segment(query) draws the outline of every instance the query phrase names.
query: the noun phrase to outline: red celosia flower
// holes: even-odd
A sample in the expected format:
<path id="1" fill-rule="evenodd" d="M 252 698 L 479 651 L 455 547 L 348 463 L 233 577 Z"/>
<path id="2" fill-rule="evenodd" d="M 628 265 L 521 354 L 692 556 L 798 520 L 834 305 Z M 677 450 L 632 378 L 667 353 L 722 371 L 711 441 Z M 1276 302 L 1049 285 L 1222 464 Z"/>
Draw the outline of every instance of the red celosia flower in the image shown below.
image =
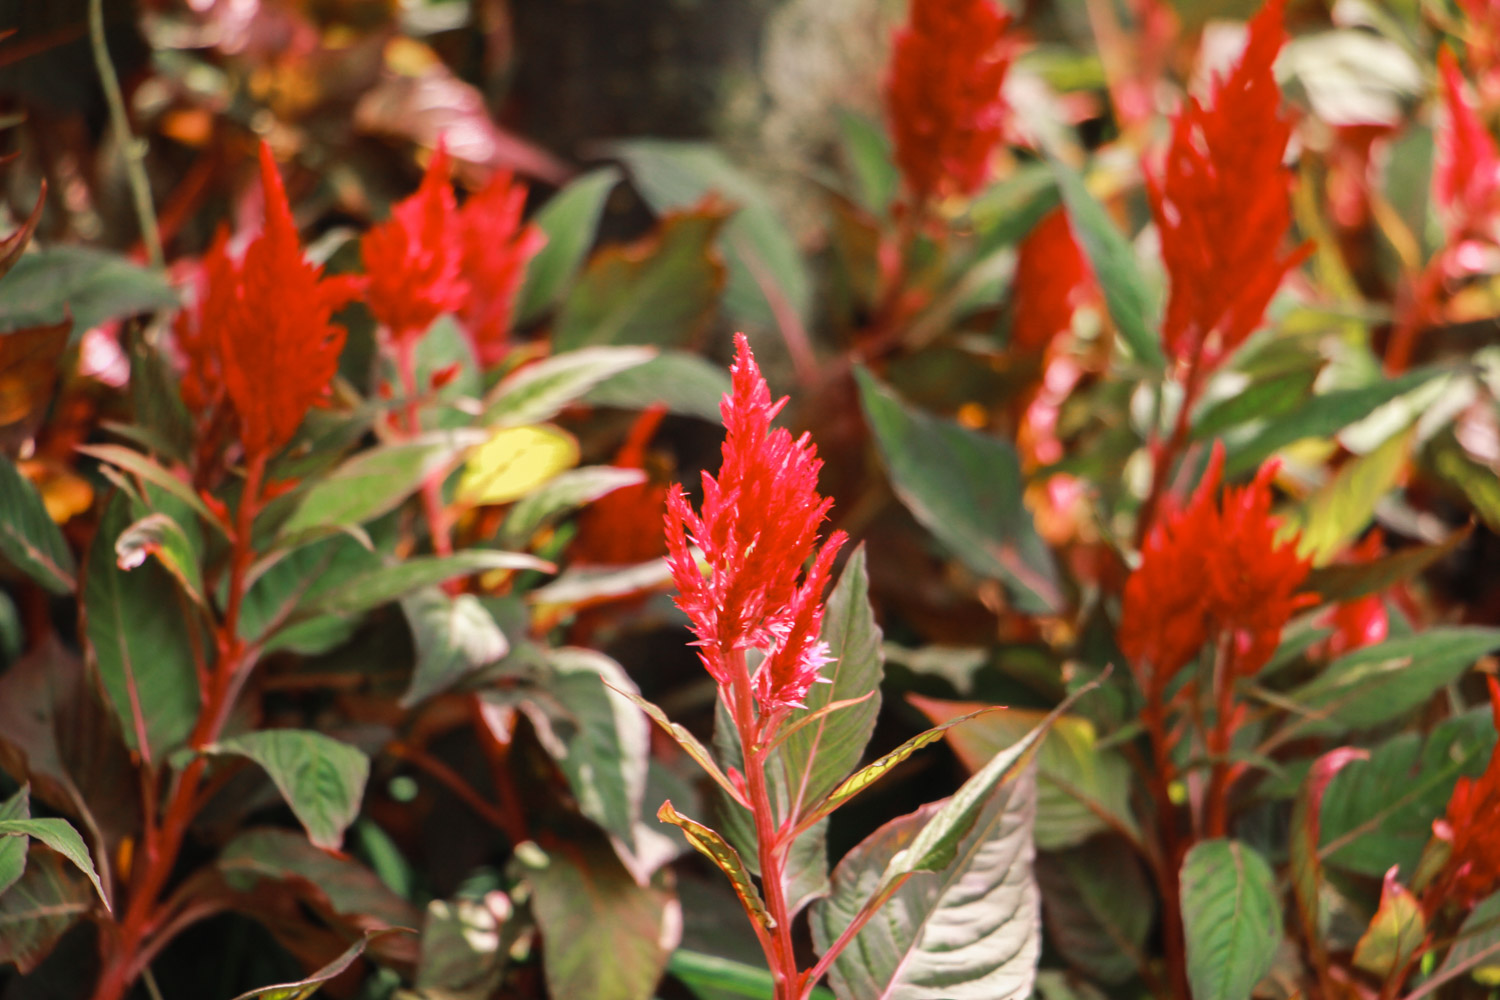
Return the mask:
<path id="1" fill-rule="evenodd" d="M 1500 746 L 1493 751 L 1484 773 L 1475 780 L 1463 775 L 1458 779 L 1450 798 L 1444 818 L 1433 823 L 1434 835 L 1449 844 L 1450 853 L 1438 894 L 1440 898 L 1452 898 L 1462 906 L 1467 906 L 1488 895 L 1500 884 Z M 1487 679 L 1495 727 L 1500 730 L 1500 683 L 1492 676 Z"/>
<path id="2" fill-rule="evenodd" d="M 1058 208 L 1045 217 L 1020 245 L 1013 283 L 1011 342 L 1017 349 L 1029 352 L 1041 351 L 1060 332 L 1070 328 L 1074 312 L 1090 281 L 1090 269 L 1075 241 L 1065 210 Z"/>
<path id="3" fill-rule="evenodd" d="M 1323 645 L 1322 655 L 1332 658 L 1383 641 L 1388 633 L 1389 622 L 1385 602 L 1377 592 L 1338 604 L 1329 610 L 1322 623 L 1333 628 L 1333 633 Z M 1340 561 L 1348 563 L 1366 563 L 1378 558 L 1384 550 L 1383 532 L 1377 529 L 1369 534 Z"/>
<path id="4" fill-rule="evenodd" d="M 910 192 L 919 201 L 934 195 L 971 194 L 987 181 L 990 155 L 1001 137 L 1008 113 L 1001 91 L 1013 50 L 1005 35 L 1011 19 L 987 0 L 911 0 L 910 23 L 895 34 L 886 97 L 897 162 Z"/>
<path id="5" fill-rule="evenodd" d="M 1191 97 L 1175 120 L 1162 177 L 1148 177 L 1153 214 L 1160 232 L 1161 252 L 1170 280 L 1170 296 L 1162 332 L 1167 355 L 1195 370 L 1208 370 L 1254 332 L 1283 277 L 1306 251 L 1280 252 L 1290 223 L 1289 187 L 1291 176 L 1282 163 L 1291 125 L 1279 115 L 1281 95 L 1271 69 L 1285 36 L 1282 24 L 1282 0 L 1270 0 L 1250 24 L 1245 51 L 1229 76 L 1215 79 L 1207 103 Z"/>
<path id="6" fill-rule="evenodd" d="M 179 341 L 189 360 L 183 388 L 188 402 L 201 410 L 218 405 L 227 397 L 237 419 L 240 438 L 247 456 L 268 456 L 292 438 L 310 406 L 323 395 L 336 371 L 346 331 L 331 322 L 332 313 L 357 295 L 362 282 L 351 278 L 322 278 L 322 268 L 305 261 L 283 187 L 268 146 L 260 146 L 260 166 L 265 199 L 265 226 L 237 263 L 227 253 L 227 237 L 221 233 L 206 257 L 196 315 L 177 324 Z"/>
<path id="7" fill-rule="evenodd" d="M 1208 641 L 1228 635 L 1232 640 L 1233 668 L 1238 675 L 1252 675 L 1269 660 L 1279 642 L 1282 628 L 1297 610 L 1317 600 L 1314 595 L 1297 593 L 1311 565 L 1297 553 L 1295 538 L 1277 543 L 1278 521 L 1271 516 L 1271 482 L 1276 466 L 1268 462 L 1249 486 L 1225 489 L 1221 503 L 1218 497 L 1224 449 L 1217 443 L 1206 474 L 1185 508 L 1159 518 L 1142 548 L 1140 565 L 1126 583 L 1119 639 L 1121 650 L 1142 668 L 1143 684 L 1161 692 L 1172 675 L 1191 660 Z"/>
<path id="8" fill-rule="evenodd" d="M 695 513 L 678 486 L 673 486 L 667 497 L 666 534 L 672 573 L 680 592 L 677 603 L 690 618 L 704 665 L 721 685 L 732 686 L 741 679 L 738 664 L 746 649 L 757 648 L 766 655 L 753 676 L 752 689 L 763 718 L 800 704 L 827 660 L 827 647 L 817 639 L 823 614 L 822 595 L 834 557 L 846 536 L 837 531 L 818 550 L 815 536 L 832 502 L 815 492 L 820 462 L 806 433 L 795 440 L 787 430 L 769 425 L 786 400 L 774 403 L 743 335 L 738 335 L 731 390 L 720 406 L 727 433 L 718 478 L 704 472 L 702 515 Z M 711 571 L 704 577 L 688 543 L 700 547 Z M 801 584 L 797 577 L 810 557 L 814 561 Z"/>
<path id="9" fill-rule="evenodd" d="M 394 207 L 390 219 L 366 232 L 361 245 L 362 257 L 369 276 L 368 303 L 373 314 L 397 341 L 419 338 L 439 315 L 460 310 L 470 290 L 462 272 L 456 200 L 449 180 L 448 157 L 441 143 L 433 156 L 418 191 Z"/>
<path id="10" fill-rule="evenodd" d="M 499 362 L 506 353 L 513 309 L 528 262 L 546 243 L 545 233 L 535 225 L 522 226 L 521 219 L 527 192 L 525 186 L 514 182 L 511 174 L 497 171 L 485 188 L 467 200 L 458 214 L 461 229 L 462 275 L 471 292 L 459 312 L 473 340 L 480 364 L 487 367 Z"/>
<path id="11" fill-rule="evenodd" d="M 1466 93 L 1464 81 L 1451 51 L 1443 47 L 1438 56 L 1447 116 L 1437 135 L 1438 151 L 1433 180 L 1433 196 L 1447 217 L 1449 252 L 1462 256 L 1464 244 L 1477 240 L 1484 244 L 1494 244 L 1496 237 L 1497 210 L 1500 206 L 1500 152 Z"/>

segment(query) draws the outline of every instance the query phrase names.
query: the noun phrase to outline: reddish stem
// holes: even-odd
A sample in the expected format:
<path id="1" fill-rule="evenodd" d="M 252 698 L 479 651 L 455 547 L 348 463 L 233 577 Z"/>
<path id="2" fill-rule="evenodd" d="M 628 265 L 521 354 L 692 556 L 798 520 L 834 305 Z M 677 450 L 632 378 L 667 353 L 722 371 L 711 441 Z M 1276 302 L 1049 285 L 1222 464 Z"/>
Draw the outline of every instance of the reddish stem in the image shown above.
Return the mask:
<path id="1" fill-rule="evenodd" d="M 1228 801 L 1232 773 L 1228 757 L 1233 739 L 1234 641 L 1232 633 L 1226 632 L 1220 639 L 1215 660 L 1214 675 L 1215 721 L 1213 726 L 1206 734 L 1205 741 L 1212 760 L 1209 784 L 1206 797 L 1205 820 L 1206 838 L 1219 838 L 1227 835 Z"/>
<path id="2" fill-rule="evenodd" d="M 1428 324 L 1441 293 L 1446 252 L 1439 251 L 1423 270 L 1411 287 L 1411 296 L 1400 309 L 1396 323 L 1386 347 L 1384 365 L 1386 375 L 1393 376 L 1401 374 L 1409 367 L 1417 336 Z"/>
<path id="3" fill-rule="evenodd" d="M 1183 852 L 1178 829 L 1177 810 L 1171 799 L 1171 787 L 1176 777 L 1176 769 L 1172 757 L 1172 740 L 1167 728 L 1164 685 L 1153 677 L 1149 683 L 1142 718 L 1151 745 L 1154 765 L 1148 785 L 1157 810 L 1157 824 L 1162 840 L 1162 863 L 1155 868 L 1159 892 L 1162 898 L 1164 951 L 1172 998 L 1188 1000 L 1190 993 L 1186 972 L 1185 941 L 1180 905 L 1179 873 Z"/>
<path id="4" fill-rule="evenodd" d="M 442 498 L 442 486 L 446 474 L 441 470 L 429 476 L 422 484 L 420 494 L 434 552 L 440 556 L 448 556 L 453 552 L 448 521 Z M 403 384 L 406 431 L 413 438 L 421 433 L 415 353 L 417 339 L 411 336 L 400 336 L 395 339 L 395 353 L 399 376 Z"/>
<path id="5" fill-rule="evenodd" d="M 767 910 L 776 924 L 771 933 L 772 951 L 766 956 L 773 976 L 776 1000 L 799 1000 L 800 982 L 791 934 L 791 916 L 785 893 L 785 850 L 771 802 L 765 769 L 767 755 L 762 745 L 762 736 L 753 701 L 750 674 L 743 649 L 727 650 L 725 660 L 733 665 L 734 674 L 730 686 L 732 715 L 741 740 L 747 789 L 755 825 L 762 886 Z"/>
<path id="6" fill-rule="evenodd" d="M 206 757 L 196 755 L 174 782 L 159 828 L 153 821 L 154 803 L 147 801 L 143 845 L 134 867 L 126 910 L 119 923 L 100 934 L 103 969 L 92 1000 L 121 1000 L 143 967 L 138 957 L 145 951 L 158 949 L 162 942 L 151 939 L 159 921 L 158 900 L 175 866 L 185 835 L 202 803 L 198 792 L 206 767 Z M 214 670 L 189 745 L 200 750 L 218 740 L 246 670 L 253 662 L 248 655 L 252 649 L 238 636 L 238 625 L 245 589 L 245 577 L 253 558 L 252 527 L 260 502 L 268 456 L 260 454 L 249 457 L 245 484 L 237 514 L 229 568 L 229 591 L 224 621 L 217 630 L 220 658 Z"/>

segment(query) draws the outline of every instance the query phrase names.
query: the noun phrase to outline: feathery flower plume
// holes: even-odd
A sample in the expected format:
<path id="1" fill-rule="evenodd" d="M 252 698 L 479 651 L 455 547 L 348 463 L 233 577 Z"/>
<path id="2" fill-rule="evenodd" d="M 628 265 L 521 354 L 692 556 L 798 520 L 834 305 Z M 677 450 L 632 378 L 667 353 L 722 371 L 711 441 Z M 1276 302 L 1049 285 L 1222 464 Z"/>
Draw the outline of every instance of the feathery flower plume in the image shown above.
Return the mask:
<path id="1" fill-rule="evenodd" d="M 1434 835 L 1449 845 L 1450 853 L 1439 887 L 1438 898 L 1453 898 L 1462 906 L 1467 906 L 1489 895 L 1500 883 L 1500 746 L 1493 751 L 1484 773 L 1477 778 L 1460 777 L 1453 790 L 1443 818 L 1433 823 Z M 1500 682 L 1492 676 L 1487 679 L 1495 727 L 1500 730 Z"/>
<path id="2" fill-rule="evenodd" d="M 895 157 L 910 194 L 919 202 L 933 196 L 973 193 L 988 180 L 990 156 L 1001 137 L 1009 113 L 1001 89 L 1012 58 L 1012 48 L 1005 36 L 1011 19 L 988 0 L 911 0 L 909 24 L 896 32 L 885 98 L 895 146 Z"/>
<path id="3" fill-rule="evenodd" d="M 1296 539 L 1277 540 L 1280 522 L 1271 515 L 1271 482 L 1277 465 L 1267 462 L 1249 486 L 1228 489 L 1218 498 L 1224 458 L 1222 444 L 1216 443 L 1208 469 L 1185 509 L 1164 512 L 1142 546 L 1141 563 L 1126 583 L 1119 639 L 1122 652 L 1139 666 L 1143 689 L 1163 692 L 1172 676 L 1194 658 L 1207 641 L 1231 635 L 1234 674 L 1252 675 L 1269 660 L 1278 645 L 1282 628 L 1296 611 L 1316 601 L 1315 595 L 1297 593 L 1310 568 L 1310 562 L 1298 555 Z"/>
<path id="4" fill-rule="evenodd" d="M 366 232 L 361 244 L 362 259 L 369 277 L 368 304 L 375 317 L 397 342 L 418 339 L 439 315 L 459 311 L 470 291 L 462 271 L 462 251 L 458 238 L 458 206 L 449 179 L 449 157 L 440 142 L 415 193 L 394 207 L 390 219 Z"/>
<path id="5" fill-rule="evenodd" d="M 537 225 L 521 225 L 527 190 L 524 184 L 516 183 L 509 172 L 496 172 L 486 186 L 467 200 L 458 213 L 461 236 L 461 270 L 470 292 L 460 311 L 482 366 L 489 367 L 499 362 L 506 353 L 514 306 L 529 260 L 546 244 L 546 236 Z"/>
<path id="6" fill-rule="evenodd" d="M 732 389 L 720 405 L 726 433 L 719 476 L 704 473 L 702 515 L 694 511 L 677 484 L 667 496 L 666 533 L 671 570 L 680 592 L 677 603 L 691 620 L 703 665 L 723 687 L 739 681 L 738 665 L 746 650 L 758 649 L 765 655 L 752 678 L 752 691 L 763 719 L 801 704 L 828 658 L 827 646 L 818 640 L 823 610 L 822 596 L 834 557 L 847 536 L 837 531 L 818 548 L 817 531 L 832 503 L 815 492 L 820 462 L 806 433 L 795 440 L 787 430 L 769 426 L 786 399 L 773 403 L 744 335 L 736 335 L 737 357 L 732 369 Z M 706 578 L 688 545 L 698 545 L 711 570 Z M 810 557 L 813 563 L 800 584 L 797 579 Z"/>
<path id="7" fill-rule="evenodd" d="M 240 439 L 248 456 L 269 455 L 290 441 L 311 406 L 324 395 L 336 370 L 346 331 L 330 321 L 333 312 L 357 296 L 362 282 L 350 277 L 323 278 L 322 268 L 306 261 L 270 148 L 261 144 L 260 167 L 265 200 L 265 226 L 237 263 L 227 252 L 227 235 L 221 231 L 204 260 L 196 312 L 181 315 L 176 326 L 179 343 L 189 360 L 183 386 L 187 404 L 203 414 L 227 401 L 237 418 Z"/>
<path id="8" fill-rule="evenodd" d="M 1162 177 L 1148 176 L 1152 212 L 1160 232 L 1162 255 L 1171 284 L 1163 332 L 1166 354 L 1193 370 L 1208 371 L 1237 347 L 1261 324 L 1266 308 L 1286 273 L 1302 259 L 1307 248 L 1281 252 L 1291 220 L 1289 192 L 1292 175 L 1281 164 L 1292 127 L 1279 114 L 1281 94 L 1271 69 L 1286 36 L 1281 22 L 1284 0 L 1270 0 L 1250 23 L 1247 43 L 1239 62 L 1227 76 L 1215 78 L 1206 103 L 1191 96 L 1175 119 Z"/>
<path id="9" fill-rule="evenodd" d="M 1489 246 L 1497 242 L 1497 225 L 1500 221 L 1500 151 L 1469 98 L 1462 75 L 1451 50 L 1445 47 L 1439 51 L 1439 65 L 1446 118 L 1437 135 L 1437 158 L 1433 178 L 1433 195 L 1447 219 L 1449 251 L 1462 254 L 1464 244 L 1476 240 Z"/>
<path id="10" fill-rule="evenodd" d="M 1035 353 L 1046 347 L 1058 333 L 1070 327 L 1075 310 L 1089 285 L 1091 271 L 1076 242 L 1065 209 L 1059 208 L 1049 213 L 1020 245 L 1012 288 L 1011 343 L 1018 350 Z"/>

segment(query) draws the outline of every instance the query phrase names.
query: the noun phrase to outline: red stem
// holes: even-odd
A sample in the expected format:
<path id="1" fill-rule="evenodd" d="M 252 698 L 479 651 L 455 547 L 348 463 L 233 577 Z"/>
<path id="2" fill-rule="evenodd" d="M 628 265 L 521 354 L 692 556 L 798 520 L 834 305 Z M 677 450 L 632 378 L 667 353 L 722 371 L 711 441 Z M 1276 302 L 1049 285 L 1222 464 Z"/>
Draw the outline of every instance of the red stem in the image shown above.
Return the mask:
<path id="1" fill-rule="evenodd" d="M 1183 852 L 1177 824 L 1177 810 L 1171 799 L 1171 786 L 1176 776 L 1176 768 L 1171 755 L 1172 745 L 1166 722 L 1164 685 L 1153 677 L 1149 683 L 1142 717 L 1152 748 L 1154 766 L 1148 783 L 1157 811 L 1157 824 L 1162 840 L 1162 862 L 1155 870 L 1163 906 L 1163 927 L 1164 949 L 1171 994 L 1177 1000 L 1188 1000 L 1190 993 L 1186 972 L 1185 940 L 1180 907 L 1179 871 Z"/>
<path id="2" fill-rule="evenodd" d="M 784 881 L 785 849 L 772 807 L 765 772 L 766 756 L 752 698 L 750 673 L 743 650 L 727 651 L 726 660 L 734 667 L 731 686 L 732 715 L 740 737 L 744 761 L 746 783 L 756 830 L 762 889 L 767 910 L 776 924 L 771 935 L 773 950 L 766 956 L 773 976 L 776 1000 L 799 1000 L 800 982 L 791 934 L 791 915 L 786 899 Z"/>
<path id="3" fill-rule="evenodd" d="M 151 939 L 159 921 L 158 900 L 175 866 L 186 833 L 202 803 L 198 791 L 206 766 L 206 757 L 198 755 L 187 765 L 173 785 L 160 827 L 153 823 L 154 804 L 147 800 L 143 847 L 134 867 L 125 915 L 113 928 L 105 928 L 100 937 L 103 969 L 92 1000 L 121 1000 L 141 970 L 140 954 L 158 949 L 163 942 Z M 216 741 L 228 717 L 236 693 L 253 661 L 250 648 L 237 633 L 246 576 L 253 557 L 252 538 L 253 521 L 259 507 L 268 457 L 262 453 L 248 458 L 246 479 L 237 515 L 230 561 L 229 593 L 224 620 L 217 631 L 220 656 L 189 744 L 200 750 Z"/>
<path id="4" fill-rule="evenodd" d="M 1233 738 L 1234 640 L 1232 632 L 1227 632 L 1220 638 L 1214 668 L 1215 724 L 1207 733 L 1205 741 L 1212 760 L 1209 784 L 1206 797 L 1205 818 L 1206 838 L 1219 838 L 1227 835 L 1228 799 L 1232 775 L 1228 758 Z"/>

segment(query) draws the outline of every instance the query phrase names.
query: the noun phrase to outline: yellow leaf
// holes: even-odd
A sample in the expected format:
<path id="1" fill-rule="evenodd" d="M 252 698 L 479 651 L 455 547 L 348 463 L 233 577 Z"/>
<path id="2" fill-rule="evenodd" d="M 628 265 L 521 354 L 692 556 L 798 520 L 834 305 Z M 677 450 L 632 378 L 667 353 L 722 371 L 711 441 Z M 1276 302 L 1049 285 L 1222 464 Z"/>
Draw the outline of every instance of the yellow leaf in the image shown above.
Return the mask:
<path id="1" fill-rule="evenodd" d="M 503 504 L 519 499 L 577 463 L 579 456 L 577 441 L 570 435 L 550 424 L 502 428 L 472 452 L 465 465 L 457 490 L 457 499 L 464 505 Z"/>

